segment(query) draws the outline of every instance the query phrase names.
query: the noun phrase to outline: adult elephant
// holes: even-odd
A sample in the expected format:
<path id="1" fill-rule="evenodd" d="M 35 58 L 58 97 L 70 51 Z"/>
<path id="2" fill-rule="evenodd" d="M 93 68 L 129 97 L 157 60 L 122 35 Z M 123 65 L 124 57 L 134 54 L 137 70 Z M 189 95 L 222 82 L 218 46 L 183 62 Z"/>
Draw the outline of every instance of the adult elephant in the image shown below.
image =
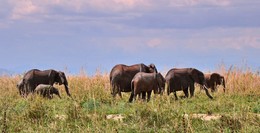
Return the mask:
<path id="1" fill-rule="evenodd" d="M 129 66 L 123 64 L 119 64 L 113 67 L 110 73 L 110 77 L 111 93 L 112 94 L 114 98 L 116 95 L 117 94 L 122 98 L 121 92 L 131 92 L 131 81 L 135 75 L 135 74 L 139 72 L 152 73 L 157 73 L 157 70 L 154 64 L 151 64 L 147 66 L 141 63 L 142 64 L 137 64 Z"/>
<path id="2" fill-rule="evenodd" d="M 45 84 L 53 86 L 54 83 L 59 83 L 59 85 L 62 85 L 62 83 L 65 87 L 66 92 L 68 96 L 71 96 L 70 91 L 69 93 L 68 83 L 64 72 L 53 70 L 54 69 L 44 70 L 43 71 L 36 69 L 32 69 L 25 74 L 23 78 L 24 86 L 24 91 L 26 95 L 29 93 L 34 92 L 35 88 L 40 84 Z"/>
<path id="3" fill-rule="evenodd" d="M 194 95 L 195 88 L 194 83 L 197 83 L 203 86 L 203 88 L 205 91 L 207 96 L 211 99 L 213 98 L 209 93 L 205 85 L 206 84 L 204 74 L 200 71 L 194 68 L 182 68 L 176 69 L 178 68 L 173 68 L 167 72 L 165 79 L 166 79 L 166 87 L 168 96 L 172 91 L 174 93 L 176 100 L 178 99 L 176 93 L 176 91 L 183 91 L 185 95 L 185 97 L 189 97 L 188 89 L 192 98 Z"/>
<path id="4" fill-rule="evenodd" d="M 211 92 L 215 92 L 217 90 L 217 86 L 219 85 L 223 85 L 224 88 L 223 89 L 224 93 L 225 91 L 225 78 L 219 74 L 217 73 L 209 73 L 207 74 L 203 74 L 205 75 L 206 85 L 207 87 L 211 89 Z"/>

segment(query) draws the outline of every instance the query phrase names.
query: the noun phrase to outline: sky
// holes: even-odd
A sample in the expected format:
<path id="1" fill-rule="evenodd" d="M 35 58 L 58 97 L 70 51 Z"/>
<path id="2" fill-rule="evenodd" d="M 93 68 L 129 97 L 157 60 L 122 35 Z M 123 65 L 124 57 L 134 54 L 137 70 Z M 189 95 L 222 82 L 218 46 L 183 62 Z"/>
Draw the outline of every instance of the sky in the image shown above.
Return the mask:
<path id="1" fill-rule="evenodd" d="M 174 67 L 193 67 L 203 71 L 214 71 L 218 69 L 219 65 L 224 64 L 227 68 L 232 65 L 237 66 L 248 66 L 253 69 L 260 70 L 260 0 L 149 0 L 0 0 L 0 70 L 6 70 L 17 73 L 23 73 L 33 68 L 42 69 L 52 69 L 64 71 L 71 74 L 77 74 L 84 70 L 89 75 L 95 74 L 97 70 L 108 74 L 114 65 L 119 64 L 123 64 L 130 65 L 140 63 L 149 64 L 154 63 L 159 71 L 166 71 Z"/>

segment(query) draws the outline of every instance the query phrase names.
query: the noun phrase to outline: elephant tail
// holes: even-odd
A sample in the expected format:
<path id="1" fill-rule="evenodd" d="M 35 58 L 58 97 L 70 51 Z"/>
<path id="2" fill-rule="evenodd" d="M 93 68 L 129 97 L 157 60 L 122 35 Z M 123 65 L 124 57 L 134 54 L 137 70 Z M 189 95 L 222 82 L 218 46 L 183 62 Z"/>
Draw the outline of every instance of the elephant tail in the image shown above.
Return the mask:
<path id="1" fill-rule="evenodd" d="M 129 100 L 130 103 L 133 101 L 134 97 L 135 94 L 133 93 L 135 92 L 134 87 L 134 81 L 132 79 L 131 84 L 131 94 Z"/>
<path id="2" fill-rule="evenodd" d="M 132 79 L 131 84 L 131 92 L 134 93 L 134 81 Z"/>
<path id="3" fill-rule="evenodd" d="M 112 96 L 114 94 L 115 88 L 114 78 L 110 77 L 110 89 Z"/>

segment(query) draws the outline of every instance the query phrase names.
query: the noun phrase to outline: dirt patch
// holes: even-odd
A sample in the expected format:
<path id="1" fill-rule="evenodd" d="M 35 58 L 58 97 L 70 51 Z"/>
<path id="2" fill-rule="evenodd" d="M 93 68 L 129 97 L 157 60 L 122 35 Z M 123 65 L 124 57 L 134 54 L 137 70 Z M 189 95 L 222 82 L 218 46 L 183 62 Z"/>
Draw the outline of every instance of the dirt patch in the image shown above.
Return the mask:
<path id="1" fill-rule="evenodd" d="M 117 121 L 123 121 L 123 120 L 125 117 L 121 114 L 109 114 L 111 115 L 106 115 L 106 119 L 109 119 Z"/>
<path id="2" fill-rule="evenodd" d="M 204 121 L 206 121 L 217 120 L 221 118 L 222 116 L 218 114 L 212 115 L 214 114 L 189 114 L 191 115 L 185 114 L 184 117 L 189 118 L 187 117 L 200 119 Z"/>

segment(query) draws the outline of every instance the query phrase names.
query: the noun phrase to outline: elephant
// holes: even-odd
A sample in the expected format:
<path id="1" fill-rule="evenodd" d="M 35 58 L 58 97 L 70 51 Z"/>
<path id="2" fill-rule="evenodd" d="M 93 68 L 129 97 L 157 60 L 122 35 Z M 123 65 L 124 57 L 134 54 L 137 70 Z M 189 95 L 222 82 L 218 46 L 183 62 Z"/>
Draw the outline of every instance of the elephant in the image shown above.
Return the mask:
<path id="1" fill-rule="evenodd" d="M 224 88 L 223 89 L 224 93 L 225 91 L 225 78 L 219 74 L 217 73 L 207 73 L 209 74 L 204 74 L 206 82 L 206 86 L 211 89 L 211 92 L 215 92 L 217 89 L 217 85 L 223 85 Z"/>
<path id="2" fill-rule="evenodd" d="M 157 73 L 157 70 L 154 64 L 149 64 L 151 65 L 147 66 L 141 63 L 142 64 L 137 64 L 129 66 L 122 64 L 118 64 L 113 67 L 111 71 L 109 77 L 110 79 L 111 93 L 114 98 L 116 95 L 117 94 L 122 98 L 121 92 L 131 92 L 131 81 L 133 77 L 134 77 L 136 73 L 140 72 L 153 73 Z"/>
<path id="3" fill-rule="evenodd" d="M 172 91 L 174 93 L 176 101 L 178 98 L 176 94 L 176 91 L 179 91 L 183 90 L 185 97 L 189 97 L 188 89 L 190 92 L 191 97 L 195 96 L 194 95 L 195 88 L 194 83 L 197 83 L 203 86 L 203 88 L 205 91 L 207 96 L 211 99 L 213 99 L 214 98 L 210 95 L 206 86 L 206 83 L 204 75 L 202 72 L 194 68 L 173 68 L 167 72 L 165 79 L 166 79 L 166 87 L 168 96 Z"/>
<path id="4" fill-rule="evenodd" d="M 134 77 L 131 82 L 131 95 L 129 99 L 129 102 L 132 102 L 136 97 L 136 95 L 142 93 L 144 96 L 146 92 L 148 95 L 147 102 L 149 102 L 152 90 L 154 91 L 154 94 L 162 93 L 164 89 L 165 84 L 165 80 L 161 73 L 150 73 L 138 72 Z M 145 96 L 141 97 L 145 100 Z"/>
<path id="5" fill-rule="evenodd" d="M 55 83 L 59 83 L 59 85 L 63 85 L 62 84 L 66 87 L 65 88 L 67 95 L 71 97 L 71 95 L 69 91 L 68 83 L 65 75 L 64 72 L 53 70 L 54 69 L 44 70 L 42 71 L 37 69 L 33 69 L 25 73 L 25 74 L 23 78 L 24 85 L 23 89 L 26 95 L 29 93 L 30 93 L 34 92 L 35 88 L 40 84 L 45 84 L 54 86 L 52 85 Z"/>
<path id="6" fill-rule="evenodd" d="M 53 94 L 55 94 L 60 98 L 61 98 L 60 94 L 57 88 L 53 87 L 52 85 L 40 84 L 35 88 L 35 93 L 47 98 L 51 99 L 53 98 Z"/>
<path id="7" fill-rule="evenodd" d="M 30 71 L 26 72 L 21 80 L 17 83 L 17 87 L 19 91 L 20 96 L 25 97 L 29 94 L 27 93 L 30 93 L 31 92 L 27 86 L 27 84 L 25 84 L 25 80 L 24 77 L 28 77 L 27 73 L 28 74 L 29 74 L 33 72 L 34 71 L 41 71 L 37 69 L 31 69 Z"/>

